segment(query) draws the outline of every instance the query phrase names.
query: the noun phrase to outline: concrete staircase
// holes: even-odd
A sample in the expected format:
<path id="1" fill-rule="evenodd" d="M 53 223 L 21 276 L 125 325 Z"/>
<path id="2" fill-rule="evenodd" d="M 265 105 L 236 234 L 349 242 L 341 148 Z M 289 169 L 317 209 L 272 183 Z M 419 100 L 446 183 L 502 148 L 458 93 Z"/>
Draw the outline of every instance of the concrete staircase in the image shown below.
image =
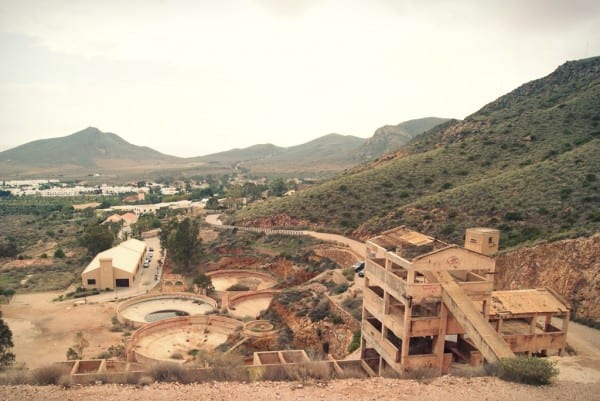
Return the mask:
<path id="1" fill-rule="evenodd" d="M 508 345 L 503 339 L 500 334 L 496 332 L 455 280 L 448 271 L 436 271 L 431 273 L 443 288 L 442 297 L 443 302 L 458 322 L 459 322 L 474 345 L 488 362 L 492 363 L 500 359 L 514 357 L 514 354 Z"/>

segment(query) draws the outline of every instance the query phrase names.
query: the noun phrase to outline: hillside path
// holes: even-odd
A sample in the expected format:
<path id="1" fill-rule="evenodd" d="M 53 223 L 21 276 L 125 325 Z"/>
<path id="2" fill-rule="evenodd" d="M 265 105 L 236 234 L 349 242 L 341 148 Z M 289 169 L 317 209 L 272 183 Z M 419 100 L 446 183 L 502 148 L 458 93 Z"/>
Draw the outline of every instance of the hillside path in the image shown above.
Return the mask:
<path id="1" fill-rule="evenodd" d="M 210 214 L 206 216 L 205 221 L 212 226 L 219 227 L 237 228 L 241 230 L 245 230 L 284 235 L 306 235 L 325 241 L 329 241 L 338 243 L 348 247 L 359 259 L 364 259 L 366 254 L 366 247 L 364 243 L 336 234 L 318 232 L 306 230 L 287 230 L 267 228 L 251 227 L 224 226 L 221 220 L 219 219 L 220 215 L 216 214 Z"/>

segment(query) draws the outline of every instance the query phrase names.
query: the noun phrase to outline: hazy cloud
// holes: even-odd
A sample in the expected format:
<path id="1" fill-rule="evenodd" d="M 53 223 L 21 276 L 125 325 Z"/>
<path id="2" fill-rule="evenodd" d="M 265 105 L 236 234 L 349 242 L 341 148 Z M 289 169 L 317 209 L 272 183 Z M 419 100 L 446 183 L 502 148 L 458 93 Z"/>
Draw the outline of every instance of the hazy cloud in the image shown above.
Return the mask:
<path id="1" fill-rule="evenodd" d="M 122 135 L 126 140 L 177 155 L 199 155 L 268 141 L 286 147 L 332 132 L 368 137 L 380 125 L 426 116 L 463 117 L 524 82 L 547 74 L 566 60 L 600 54 L 600 6 L 590 1 L 405 1 L 378 0 L 374 2 L 323 0 L 301 1 L 256 0 L 248 1 L 47 1 L 1 1 L 0 7 L 0 148 L 14 146 L 28 140 L 69 134 L 90 125 Z"/>

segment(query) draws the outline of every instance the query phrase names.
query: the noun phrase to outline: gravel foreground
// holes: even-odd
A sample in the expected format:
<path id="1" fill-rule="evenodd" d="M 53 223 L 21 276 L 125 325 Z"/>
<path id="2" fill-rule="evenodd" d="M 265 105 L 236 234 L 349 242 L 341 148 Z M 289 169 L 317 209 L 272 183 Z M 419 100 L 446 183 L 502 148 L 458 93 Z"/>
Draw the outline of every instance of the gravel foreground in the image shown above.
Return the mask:
<path id="1" fill-rule="evenodd" d="M 76 401 L 82 400 L 107 401 L 186 401 L 190 400 L 215 401 L 225 400 L 248 401 L 276 400 L 289 401 L 324 400 L 329 401 L 340 400 L 349 401 L 372 400 L 467 401 L 546 401 L 555 400 L 588 401 L 600 400 L 600 383 L 591 383 L 557 382 L 551 385 L 539 387 L 509 383 L 490 377 L 468 378 L 446 376 L 427 381 L 400 380 L 383 378 L 334 380 L 324 382 L 271 382 L 237 383 L 219 382 L 185 385 L 174 383 L 157 383 L 142 387 L 127 385 L 105 385 L 75 386 L 66 389 L 58 386 L 0 386 L 0 400 L 5 401 L 19 400 Z"/>

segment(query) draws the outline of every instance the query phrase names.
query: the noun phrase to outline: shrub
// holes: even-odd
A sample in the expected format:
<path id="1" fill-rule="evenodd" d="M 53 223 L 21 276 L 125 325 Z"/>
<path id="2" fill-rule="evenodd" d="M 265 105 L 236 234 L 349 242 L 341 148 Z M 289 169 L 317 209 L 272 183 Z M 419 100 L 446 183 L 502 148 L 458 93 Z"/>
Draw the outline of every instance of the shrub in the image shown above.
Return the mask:
<path id="1" fill-rule="evenodd" d="M 297 381 L 305 382 L 310 379 L 325 380 L 330 379 L 332 375 L 330 366 L 328 364 L 320 362 L 309 362 L 305 363 L 284 365 L 284 368 L 290 379 Z"/>
<path id="2" fill-rule="evenodd" d="M 353 336 L 352 341 L 349 345 L 348 348 L 348 352 L 351 353 L 353 352 L 360 347 L 361 336 L 361 332 L 362 331 L 358 330 L 353 333 Z"/>
<path id="3" fill-rule="evenodd" d="M 70 374 L 64 374 L 66 375 L 61 375 L 58 380 L 57 385 L 67 388 L 71 387 L 73 383 L 72 378 Z"/>
<path id="4" fill-rule="evenodd" d="M 404 371 L 401 376 L 403 379 L 407 379 L 419 381 L 424 383 L 428 383 L 434 378 L 439 376 L 439 372 L 435 369 L 426 367 L 419 368 L 415 368 Z"/>
<path id="5" fill-rule="evenodd" d="M 71 347 L 69 347 L 66 353 L 66 356 L 67 360 L 76 360 L 81 358 L 79 354 Z"/>
<path id="6" fill-rule="evenodd" d="M 295 290 L 289 290 L 287 291 L 281 292 L 277 298 L 280 303 L 284 305 L 292 304 L 297 302 L 301 300 L 303 297 L 303 293 L 299 291 Z"/>
<path id="7" fill-rule="evenodd" d="M 69 367 L 62 365 L 53 364 L 38 368 L 32 371 L 32 382 L 37 385 L 58 385 L 62 383 L 65 379 L 60 379 L 64 376 L 69 376 Z"/>
<path id="8" fill-rule="evenodd" d="M 122 343 L 117 345 L 112 345 L 108 348 L 107 352 L 109 355 L 109 357 L 124 358 L 125 356 L 125 347 Z"/>
<path id="9" fill-rule="evenodd" d="M 559 372 L 554 363 L 542 358 L 530 357 L 517 357 L 515 358 L 504 358 L 491 366 L 492 373 L 504 380 L 509 381 L 533 385 L 542 385 L 549 384 L 553 378 L 557 376 Z"/>
<path id="10" fill-rule="evenodd" d="M 332 318 L 332 323 L 336 325 L 342 324 L 344 323 L 344 319 L 340 316 L 336 314 Z"/>
<path id="11" fill-rule="evenodd" d="M 140 386 L 145 386 L 149 385 L 153 383 L 153 378 L 150 376 L 144 375 L 140 377 L 137 384 Z"/>
<path id="12" fill-rule="evenodd" d="M 189 377 L 188 373 L 181 365 L 173 363 L 159 363 L 152 366 L 147 373 L 154 381 L 161 382 L 174 382 L 185 383 L 188 381 Z"/>
<path id="13" fill-rule="evenodd" d="M 444 235 L 448 235 L 452 234 L 455 230 L 455 225 L 453 224 L 447 224 L 441 229 L 440 233 Z"/>
<path id="14" fill-rule="evenodd" d="M 328 316 L 330 310 L 329 305 L 327 302 L 322 302 L 314 308 L 308 313 L 308 317 L 310 318 L 311 322 L 314 322 L 322 320 L 327 316 Z"/>
<path id="15" fill-rule="evenodd" d="M 211 368 L 211 369 L 196 371 L 196 381 L 207 381 L 211 380 L 220 381 L 235 381 L 240 382 L 249 380 L 248 372 L 239 356 L 232 354 L 212 353 L 203 358 L 203 362 Z"/>
<path id="16" fill-rule="evenodd" d="M 523 219 L 522 213 L 517 211 L 510 211 L 512 212 L 507 212 L 505 215 L 505 220 L 510 221 L 519 221 Z"/>
<path id="17" fill-rule="evenodd" d="M 356 320 L 360 321 L 362 318 L 362 300 L 357 298 L 346 298 L 342 303 L 342 305 Z"/>
<path id="18" fill-rule="evenodd" d="M 28 371 L 23 367 L 11 367 L 13 368 L 6 369 L 0 372 L 0 385 L 4 386 L 7 385 L 23 385 L 29 383 Z"/>
<path id="19" fill-rule="evenodd" d="M 350 267 L 343 270 L 342 273 L 347 280 L 350 281 L 354 281 L 355 272 L 353 268 L 351 267 Z"/>
<path id="20" fill-rule="evenodd" d="M 348 284 L 346 283 L 341 283 L 337 285 L 331 290 L 332 295 L 333 294 L 340 294 L 344 292 L 348 289 Z"/>

